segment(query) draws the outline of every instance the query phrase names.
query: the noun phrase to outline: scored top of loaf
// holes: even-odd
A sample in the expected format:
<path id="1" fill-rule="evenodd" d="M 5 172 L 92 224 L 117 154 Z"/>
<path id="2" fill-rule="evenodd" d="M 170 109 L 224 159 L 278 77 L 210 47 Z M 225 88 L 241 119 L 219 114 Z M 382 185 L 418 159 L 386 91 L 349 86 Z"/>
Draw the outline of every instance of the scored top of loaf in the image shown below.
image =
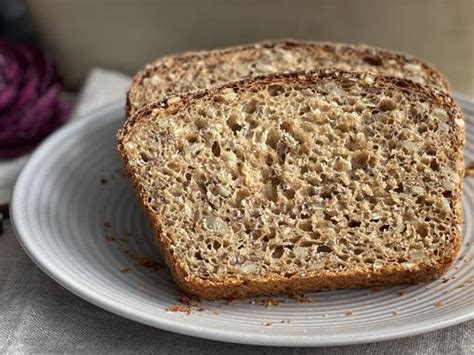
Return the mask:
<path id="1" fill-rule="evenodd" d="M 246 80 L 196 94 L 185 94 L 153 105 L 126 122 L 118 136 L 119 149 L 132 182 L 154 228 L 166 259 L 178 283 L 185 292 L 205 298 L 232 297 L 425 281 L 441 274 L 453 261 L 460 244 L 464 122 L 460 110 L 446 93 L 405 80 L 368 74 L 324 70 L 313 73 L 274 74 Z"/>
<path id="2" fill-rule="evenodd" d="M 432 67 L 414 57 L 362 45 L 352 45 L 284 40 L 217 50 L 189 53 L 161 58 L 138 73 L 134 78 L 127 99 L 127 115 L 130 116 L 147 105 L 171 95 L 200 90 L 257 75 L 281 72 L 304 71 L 322 68 L 330 68 L 354 71 L 366 71 L 406 78 L 422 84 L 432 85 L 449 91 L 448 81 Z"/>

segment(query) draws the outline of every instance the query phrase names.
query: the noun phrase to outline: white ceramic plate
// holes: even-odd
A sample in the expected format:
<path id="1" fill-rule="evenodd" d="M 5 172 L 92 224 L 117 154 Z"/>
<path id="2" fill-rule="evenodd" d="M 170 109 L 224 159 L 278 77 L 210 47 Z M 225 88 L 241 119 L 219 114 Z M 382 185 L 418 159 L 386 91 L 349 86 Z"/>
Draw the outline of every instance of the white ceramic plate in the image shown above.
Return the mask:
<path id="1" fill-rule="evenodd" d="M 203 311 L 196 310 L 189 315 L 169 310 L 170 305 L 178 303 L 179 292 L 170 278 L 166 268 L 153 269 L 137 265 L 136 257 L 161 258 L 153 245 L 150 230 L 127 180 L 121 173 L 121 162 L 115 149 L 115 134 L 123 119 L 123 103 L 119 103 L 68 125 L 49 138 L 35 153 L 23 171 L 14 190 L 11 214 L 19 240 L 30 257 L 50 276 L 72 292 L 104 309 L 145 324 L 184 334 L 224 341 L 254 344 L 291 346 L 316 346 L 370 342 L 413 335 L 459 323 L 474 318 L 474 301 L 473 292 L 474 270 L 468 261 L 474 256 L 473 242 L 474 178 L 466 179 L 463 199 L 465 219 L 463 248 L 454 266 L 443 279 L 425 285 L 389 287 L 375 292 L 371 290 L 356 290 L 309 294 L 313 302 L 303 303 L 282 297 L 279 305 L 267 306 L 246 301 L 229 304 L 222 302 L 202 302 Z M 458 97 L 466 113 L 468 138 L 466 154 L 466 161 L 474 161 L 474 103 Z"/>

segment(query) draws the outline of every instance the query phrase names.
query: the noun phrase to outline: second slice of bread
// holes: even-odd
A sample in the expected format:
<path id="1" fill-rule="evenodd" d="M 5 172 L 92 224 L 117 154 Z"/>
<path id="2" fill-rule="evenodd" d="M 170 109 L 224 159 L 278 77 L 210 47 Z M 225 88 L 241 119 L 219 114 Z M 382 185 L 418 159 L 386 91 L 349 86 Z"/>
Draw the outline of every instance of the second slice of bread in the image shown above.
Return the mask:
<path id="1" fill-rule="evenodd" d="M 360 45 L 352 45 L 285 40 L 280 40 L 218 50 L 189 53 L 161 58 L 141 71 L 134 77 L 127 99 L 127 116 L 132 115 L 147 105 L 170 96 L 188 92 L 192 92 L 222 85 L 228 82 L 264 74 L 297 71 L 306 71 L 324 68 L 369 72 L 394 76 L 433 86 L 445 90 L 449 90 L 447 81 L 437 70 L 416 58 L 382 49 Z"/>
<path id="2" fill-rule="evenodd" d="M 461 239 L 461 190 L 463 167 L 464 122 L 460 110 L 446 93 L 405 80 L 369 74 L 339 71 L 320 71 L 313 73 L 275 74 L 233 83 L 197 94 L 187 94 L 153 105 L 128 121 L 118 135 L 119 147 L 127 171 L 154 229 L 157 241 L 178 284 L 186 294 L 208 299 L 239 297 L 420 282 L 430 280 L 442 274 L 454 260 Z"/>

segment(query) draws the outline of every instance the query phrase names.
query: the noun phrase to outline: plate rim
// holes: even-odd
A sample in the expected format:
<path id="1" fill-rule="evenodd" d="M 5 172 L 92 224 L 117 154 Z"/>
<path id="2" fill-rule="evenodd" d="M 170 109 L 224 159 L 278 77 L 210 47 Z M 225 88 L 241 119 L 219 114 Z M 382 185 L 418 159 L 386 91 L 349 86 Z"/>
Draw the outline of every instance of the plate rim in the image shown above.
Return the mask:
<path id="1" fill-rule="evenodd" d="M 331 337 L 326 336 L 327 340 L 309 335 L 295 336 L 280 336 L 276 337 L 270 333 L 256 333 L 251 335 L 228 330 L 201 328 L 188 324 L 163 318 L 147 317 L 143 314 L 138 314 L 132 309 L 119 303 L 96 294 L 90 289 L 82 288 L 75 284 L 74 279 L 70 279 L 62 274 L 60 270 L 49 267 L 46 259 L 29 242 L 30 237 L 20 224 L 15 221 L 21 217 L 21 203 L 22 191 L 30 176 L 29 171 L 36 161 L 48 151 L 49 147 L 53 146 L 64 137 L 74 132 L 78 132 L 86 126 L 103 124 L 104 117 L 110 116 L 109 120 L 114 120 L 113 115 L 123 115 L 124 101 L 120 100 L 86 114 L 72 122 L 62 127 L 45 140 L 34 152 L 20 174 L 14 187 L 10 208 L 11 221 L 14 232 L 21 246 L 26 253 L 41 270 L 55 281 L 77 296 L 105 310 L 131 320 L 157 328 L 182 334 L 212 340 L 243 344 L 291 347 L 320 346 L 333 346 L 369 343 L 403 338 L 441 329 L 474 319 L 474 310 L 451 317 L 443 316 L 436 322 L 422 321 L 397 327 L 397 329 L 390 328 L 383 328 L 379 331 L 366 334 L 359 334 L 355 336 L 350 334 Z M 463 106 L 470 106 L 469 110 L 474 112 L 474 99 L 454 93 L 454 98 Z"/>

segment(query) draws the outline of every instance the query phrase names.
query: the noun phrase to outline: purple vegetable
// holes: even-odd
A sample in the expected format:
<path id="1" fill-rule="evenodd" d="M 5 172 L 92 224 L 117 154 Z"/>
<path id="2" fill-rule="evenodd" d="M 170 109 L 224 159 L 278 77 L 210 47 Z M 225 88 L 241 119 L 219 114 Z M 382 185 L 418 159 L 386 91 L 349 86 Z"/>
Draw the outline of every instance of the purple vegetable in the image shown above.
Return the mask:
<path id="1" fill-rule="evenodd" d="M 59 99 L 62 87 L 62 83 L 52 59 L 40 50 L 31 46 L 22 45 L 15 47 L 0 38 L 0 159 L 16 157 L 31 150 L 50 133 L 64 123 L 69 116 L 71 107 Z"/>

